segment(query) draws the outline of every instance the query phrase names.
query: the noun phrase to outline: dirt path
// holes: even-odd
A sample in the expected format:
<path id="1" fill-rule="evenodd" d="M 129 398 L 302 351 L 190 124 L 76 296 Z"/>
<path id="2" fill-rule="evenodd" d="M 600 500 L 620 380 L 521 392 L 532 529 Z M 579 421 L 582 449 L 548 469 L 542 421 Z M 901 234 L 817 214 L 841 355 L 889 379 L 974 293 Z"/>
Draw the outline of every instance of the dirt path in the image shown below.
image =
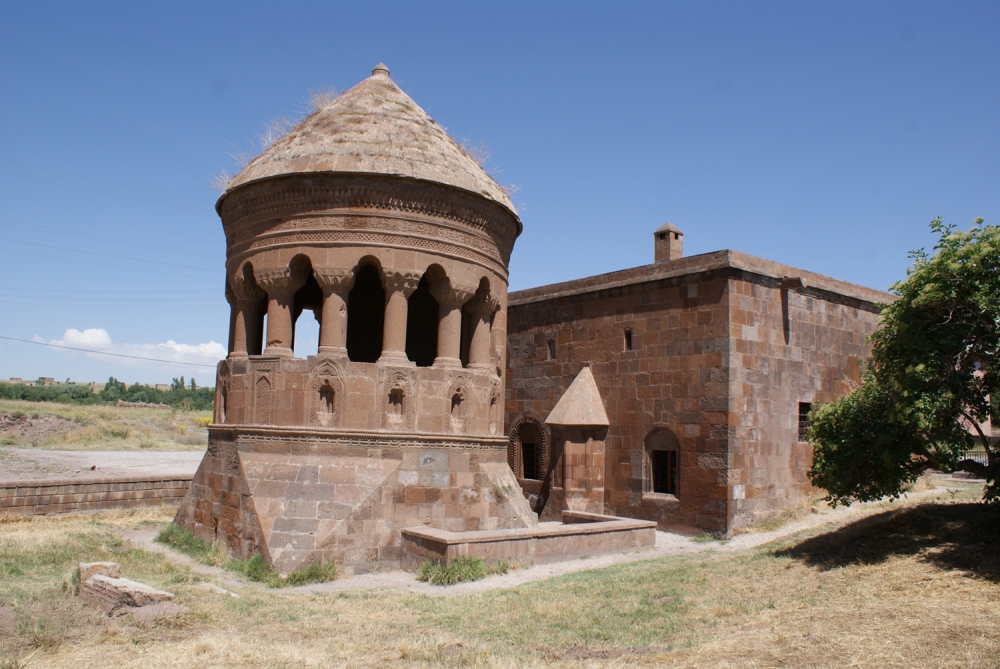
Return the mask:
<path id="1" fill-rule="evenodd" d="M 67 451 L 5 447 L 0 449 L 0 482 L 61 478 L 124 477 L 151 475 L 193 475 L 201 461 L 204 452 L 193 451 Z"/>
<path id="2" fill-rule="evenodd" d="M 809 530 L 821 528 L 832 531 L 850 522 L 885 511 L 886 503 L 876 502 L 849 506 L 813 514 L 791 521 L 774 531 L 742 534 L 725 541 L 699 541 L 684 535 L 657 531 L 655 547 L 643 550 L 564 561 L 511 570 L 507 574 L 491 576 L 479 581 L 448 586 L 433 586 L 416 580 L 413 574 L 404 571 L 382 572 L 347 577 L 330 582 L 283 589 L 285 593 L 306 593 L 339 592 L 385 588 L 416 592 L 433 596 L 451 596 L 512 587 L 562 575 L 609 566 L 674 555 L 714 551 L 730 552 L 748 549 Z M 122 532 L 136 547 L 163 554 L 201 574 L 215 578 L 232 588 L 262 588 L 262 585 L 239 583 L 230 572 L 198 563 L 185 555 L 154 542 L 155 529 Z M 912 503 L 935 499 L 951 490 L 963 489 L 983 482 L 957 480 L 945 475 L 936 475 L 934 479 L 935 489 L 908 494 L 904 501 Z"/>

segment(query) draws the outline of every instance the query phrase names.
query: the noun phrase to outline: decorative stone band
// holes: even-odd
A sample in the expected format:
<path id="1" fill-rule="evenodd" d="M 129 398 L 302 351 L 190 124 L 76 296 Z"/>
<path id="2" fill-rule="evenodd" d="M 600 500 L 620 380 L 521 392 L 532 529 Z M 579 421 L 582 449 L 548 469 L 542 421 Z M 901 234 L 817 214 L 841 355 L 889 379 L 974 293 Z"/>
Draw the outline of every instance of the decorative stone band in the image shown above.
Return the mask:
<path id="1" fill-rule="evenodd" d="M 278 219 L 306 212 L 371 209 L 411 213 L 458 222 L 474 229 L 497 241 L 503 257 L 508 258 L 515 239 L 521 232 L 521 221 L 503 206 L 474 194 L 442 184 L 392 177 L 313 173 L 307 176 L 294 175 L 271 178 L 243 185 L 226 194 L 217 205 L 230 244 L 241 236 L 238 230 L 255 221 Z"/>
<path id="2" fill-rule="evenodd" d="M 280 450 L 298 453 L 304 452 L 321 454 L 329 450 L 350 449 L 441 449 L 506 451 L 508 440 L 504 437 L 473 437 L 450 434 L 404 432 L 388 430 L 350 430 L 334 428 L 284 426 L 279 427 L 225 424 L 209 426 L 209 444 L 221 442 L 235 443 L 238 447 L 258 450 L 256 446 L 265 446 L 264 451 L 275 450 L 265 445 L 279 446 Z"/>

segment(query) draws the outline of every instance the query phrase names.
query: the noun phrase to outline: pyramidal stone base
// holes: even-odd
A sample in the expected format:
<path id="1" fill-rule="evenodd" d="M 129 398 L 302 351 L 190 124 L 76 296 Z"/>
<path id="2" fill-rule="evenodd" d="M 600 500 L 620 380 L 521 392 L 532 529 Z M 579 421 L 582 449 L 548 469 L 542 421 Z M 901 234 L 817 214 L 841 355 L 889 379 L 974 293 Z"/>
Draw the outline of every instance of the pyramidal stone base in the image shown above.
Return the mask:
<path id="1" fill-rule="evenodd" d="M 537 521 L 506 462 L 506 439 L 375 431 L 351 431 L 308 428 L 224 425 L 210 427 L 209 447 L 174 520 L 203 541 L 223 541 L 233 555 L 246 560 L 258 551 L 279 573 L 286 574 L 316 562 L 332 562 L 347 575 L 379 569 L 399 569 L 402 565 L 402 528 L 425 527 L 458 532 L 536 527 Z"/>

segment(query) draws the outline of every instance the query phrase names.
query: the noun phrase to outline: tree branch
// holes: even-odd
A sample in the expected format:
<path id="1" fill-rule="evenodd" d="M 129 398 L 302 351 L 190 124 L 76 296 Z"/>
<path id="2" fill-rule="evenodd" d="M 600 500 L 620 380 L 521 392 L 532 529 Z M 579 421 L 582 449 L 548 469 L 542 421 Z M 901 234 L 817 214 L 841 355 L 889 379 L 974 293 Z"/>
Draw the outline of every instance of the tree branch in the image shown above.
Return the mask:
<path id="1" fill-rule="evenodd" d="M 982 441 L 983 446 L 987 456 L 988 467 L 992 467 L 994 463 L 994 455 L 991 449 L 987 438 L 983 432 L 978 422 L 963 410 L 959 410 L 960 414 L 968 421 L 972 424 Z M 968 459 L 962 462 L 970 462 Z"/>

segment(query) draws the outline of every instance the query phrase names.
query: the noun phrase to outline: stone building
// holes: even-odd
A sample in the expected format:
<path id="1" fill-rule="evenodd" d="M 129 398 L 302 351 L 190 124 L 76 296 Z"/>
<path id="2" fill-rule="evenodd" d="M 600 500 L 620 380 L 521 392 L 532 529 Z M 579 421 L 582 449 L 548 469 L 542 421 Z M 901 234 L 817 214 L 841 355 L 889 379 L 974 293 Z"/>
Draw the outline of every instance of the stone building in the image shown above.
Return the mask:
<path id="1" fill-rule="evenodd" d="M 531 506 L 545 520 L 565 509 L 595 509 L 603 500 L 603 513 L 657 521 L 661 529 L 680 524 L 726 533 L 796 505 L 817 494 L 806 477 L 813 456 L 804 435 L 804 419 L 812 405 L 842 396 L 860 379 L 858 362 L 868 354 L 866 339 L 877 325 L 878 303 L 892 300 L 888 294 L 733 251 L 682 257 L 683 232 L 669 223 L 654 232 L 654 264 L 512 293 L 508 297 L 508 345 L 506 421 L 510 443 L 508 459 Z M 558 402 L 578 383 L 584 369 L 606 411 L 606 434 L 568 440 L 552 417 Z"/>
<path id="2" fill-rule="evenodd" d="M 395 85 L 382 64 L 369 77 L 309 117 L 244 168 L 229 184 L 216 205 L 227 239 L 226 292 L 232 308 L 228 358 L 217 369 L 215 424 L 209 430 L 209 448 L 175 520 L 203 539 L 226 542 L 233 553 L 246 558 L 258 551 L 283 574 L 316 559 L 334 561 L 346 572 L 401 566 L 401 528 L 423 526 L 451 531 L 527 528 L 537 520 L 518 490 L 507 461 L 503 417 L 506 297 L 509 257 L 522 223 L 504 191 L 421 109 Z M 293 356 L 296 322 L 309 311 L 320 323 L 318 355 L 302 359 Z"/>

